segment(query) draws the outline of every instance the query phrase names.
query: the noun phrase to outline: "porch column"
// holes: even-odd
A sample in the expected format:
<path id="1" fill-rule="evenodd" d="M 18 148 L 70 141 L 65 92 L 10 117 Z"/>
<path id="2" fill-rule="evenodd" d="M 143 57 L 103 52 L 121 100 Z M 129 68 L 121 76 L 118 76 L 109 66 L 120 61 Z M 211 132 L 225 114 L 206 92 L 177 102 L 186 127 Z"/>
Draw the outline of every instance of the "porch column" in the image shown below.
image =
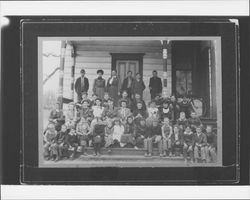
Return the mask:
<path id="1" fill-rule="evenodd" d="M 60 109 L 64 108 L 63 107 L 63 85 L 64 73 L 65 57 L 65 53 L 67 44 L 66 41 L 61 41 L 61 51 L 60 60 L 59 77 L 59 88 L 58 97 L 58 101 L 60 104 Z"/>
<path id="2" fill-rule="evenodd" d="M 165 98 L 169 96 L 167 86 L 168 88 L 167 82 L 168 73 L 167 75 L 167 69 L 168 61 L 167 63 L 168 57 L 168 47 L 170 42 L 169 40 L 166 40 L 162 41 L 162 50 L 163 66 L 163 84 L 162 97 L 166 97 Z"/>
<path id="3" fill-rule="evenodd" d="M 74 89 L 75 73 L 75 67 L 76 57 L 75 59 L 76 55 L 76 50 L 74 45 L 72 43 L 71 46 L 71 57 L 72 61 L 71 74 L 71 97 L 74 103 Z"/>

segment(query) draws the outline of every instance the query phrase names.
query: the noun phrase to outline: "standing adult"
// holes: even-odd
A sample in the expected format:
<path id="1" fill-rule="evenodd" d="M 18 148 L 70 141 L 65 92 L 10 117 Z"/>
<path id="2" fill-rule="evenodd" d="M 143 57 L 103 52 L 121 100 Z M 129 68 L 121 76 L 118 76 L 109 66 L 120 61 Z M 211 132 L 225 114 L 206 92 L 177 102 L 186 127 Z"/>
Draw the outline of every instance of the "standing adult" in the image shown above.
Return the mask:
<path id="1" fill-rule="evenodd" d="M 132 90 L 131 92 L 132 86 L 132 82 L 133 84 L 134 78 L 132 76 L 132 71 L 129 70 L 127 73 L 127 76 L 124 80 L 122 84 L 121 91 L 124 92 L 122 91 L 127 91 L 129 99 L 130 97 L 131 99 L 131 94 Z"/>
<path id="2" fill-rule="evenodd" d="M 142 98 L 143 96 L 143 92 L 145 88 L 145 85 L 142 79 L 141 80 L 141 76 L 139 72 L 138 74 L 137 72 L 136 77 L 132 84 L 132 89 L 131 87 L 133 98 L 135 98 L 135 94 L 139 94 L 142 99 L 144 98 Z"/>
<path id="3" fill-rule="evenodd" d="M 108 79 L 107 84 L 107 91 L 109 95 L 109 97 L 113 99 L 114 100 L 114 104 L 115 106 L 117 105 L 119 96 L 120 82 L 119 78 L 117 76 L 117 72 L 116 70 L 112 70 L 111 75 L 112 76 Z"/>
<path id="4" fill-rule="evenodd" d="M 153 75 L 154 76 L 150 78 L 149 87 L 151 96 L 151 100 L 155 99 L 156 96 L 162 93 L 162 83 L 161 78 L 160 78 L 157 76 L 158 74 L 156 70 L 155 69 L 152 73 Z"/>
<path id="5" fill-rule="evenodd" d="M 83 69 L 81 69 L 80 74 L 81 72 L 81 76 L 78 78 L 77 79 L 75 83 L 75 92 L 77 93 L 78 101 L 79 102 L 81 102 L 82 98 L 82 93 L 84 92 L 88 92 L 89 87 L 89 83 L 88 78 L 85 77 L 85 70 Z"/>
<path id="6" fill-rule="evenodd" d="M 93 89 L 93 93 L 102 100 L 104 99 L 105 87 L 106 83 L 105 79 L 102 78 L 102 77 L 104 73 L 105 72 L 101 69 L 99 70 L 97 70 L 97 74 L 98 76 L 94 81 Z"/>

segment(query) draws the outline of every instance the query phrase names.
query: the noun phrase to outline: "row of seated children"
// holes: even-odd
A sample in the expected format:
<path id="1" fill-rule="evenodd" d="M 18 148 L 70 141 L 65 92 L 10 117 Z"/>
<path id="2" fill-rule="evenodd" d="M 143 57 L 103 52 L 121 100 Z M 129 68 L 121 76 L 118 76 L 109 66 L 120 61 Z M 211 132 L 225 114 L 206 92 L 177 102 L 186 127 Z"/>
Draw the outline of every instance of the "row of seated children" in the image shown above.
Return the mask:
<path id="1" fill-rule="evenodd" d="M 93 118 L 84 117 L 82 116 L 79 121 L 68 121 L 64 124 L 62 124 L 60 130 L 56 130 L 55 123 L 50 123 L 44 137 L 44 146 L 45 158 L 59 160 L 64 156 L 74 158 L 78 149 L 82 151 L 83 155 L 86 155 L 85 147 L 90 146 L 94 146 L 94 155 L 100 155 L 100 150 L 103 145 L 110 153 L 113 146 L 114 147 L 134 147 L 135 149 L 142 148 L 145 150 L 145 156 L 152 156 L 153 144 L 158 147 L 159 156 L 173 155 L 176 148 L 178 148 L 183 155 L 186 163 L 189 154 L 191 162 L 195 161 L 197 162 L 199 158 L 204 162 L 216 162 L 216 152 L 217 144 L 216 133 L 213 132 L 211 126 L 207 126 L 205 130 L 201 129 L 202 125 L 197 125 L 192 122 L 197 120 L 186 120 L 184 112 L 181 112 L 176 124 L 172 126 L 168 117 L 164 117 L 162 121 L 156 118 L 149 118 L 137 117 L 137 115 L 129 115 L 125 120 L 120 116 L 113 118 L 106 118 L 101 115 Z M 70 155 L 71 149 L 73 153 Z"/>

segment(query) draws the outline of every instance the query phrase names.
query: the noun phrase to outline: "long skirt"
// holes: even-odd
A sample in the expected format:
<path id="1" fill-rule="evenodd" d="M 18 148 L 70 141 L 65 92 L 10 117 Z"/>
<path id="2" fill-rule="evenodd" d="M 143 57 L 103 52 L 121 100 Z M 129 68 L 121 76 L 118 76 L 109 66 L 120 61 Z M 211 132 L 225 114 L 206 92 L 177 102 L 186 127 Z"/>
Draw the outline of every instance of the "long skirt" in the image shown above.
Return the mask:
<path id="1" fill-rule="evenodd" d="M 108 88 L 108 92 L 109 96 L 110 97 L 114 100 L 114 104 L 115 106 L 118 105 L 118 98 L 119 100 L 118 91 L 118 87 L 116 86 L 112 86 L 112 85 Z"/>
<path id="2" fill-rule="evenodd" d="M 96 87 L 95 90 L 96 95 L 103 100 L 104 98 L 105 88 L 100 87 Z"/>

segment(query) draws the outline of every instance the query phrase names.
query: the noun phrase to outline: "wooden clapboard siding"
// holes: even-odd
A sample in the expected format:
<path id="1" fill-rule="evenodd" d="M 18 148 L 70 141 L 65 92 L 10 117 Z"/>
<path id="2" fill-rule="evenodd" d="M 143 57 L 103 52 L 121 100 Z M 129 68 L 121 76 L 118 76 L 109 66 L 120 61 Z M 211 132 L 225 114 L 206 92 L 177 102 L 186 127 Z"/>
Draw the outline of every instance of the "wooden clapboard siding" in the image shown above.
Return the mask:
<path id="1" fill-rule="evenodd" d="M 104 73 L 103 78 L 107 80 L 110 76 L 111 72 L 111 60 L 112 58 L 110 53 L 144 53 L 143 60 L 143 79 L 145 83 L 146 88 L 143 94 L 145 100 L 148 101 L 150 100 L 150 93 L 148 88 L 149 80 L 152 75 L 152 70 L 157 70 L 160 78 L 163 78 L 163 67 L 162 52 L 162 48 L 159 41 L 79 41 L 75 43 L 76 47 L 75 70 L 75 81 L 80 75 L 80 70 L 83 68 L 86 72 L 86 77 L 88 77 L 90 85 L 89 91 L 89 95 L 92 95 L 93 84 L 94 80 L 97 76 L 96 72 L 99 69 L 103 69 Z M 68 59 L 65 59 L 65 65 L 66 63 L 64 74 L 64 97 L 71 97 L 71 90 L 70 92 L 71 84 L 71 71 L 72 61 L 68 55 Z M 172 60 L 168 59 L 168 86 L 169 92 L 171 95 L 171 61 Z M 76 93 L 75 95 L 75 101 L 76 99 Z M 168 57 L 171 58 L 171 55 Z"/>

